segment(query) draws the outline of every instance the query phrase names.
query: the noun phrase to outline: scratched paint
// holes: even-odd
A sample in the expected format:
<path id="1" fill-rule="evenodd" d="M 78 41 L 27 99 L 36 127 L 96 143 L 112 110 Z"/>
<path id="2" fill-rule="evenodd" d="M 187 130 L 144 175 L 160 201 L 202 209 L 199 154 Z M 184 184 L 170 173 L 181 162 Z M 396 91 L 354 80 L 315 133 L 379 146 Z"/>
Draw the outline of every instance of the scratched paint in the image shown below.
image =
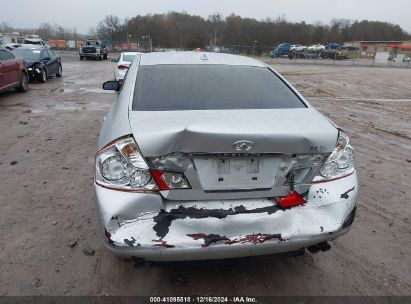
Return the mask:
<path id="1" fill-rule="evenodd" d="M 341 198 L 347 199 L 349 198 L 348 193 L 349 193 L 355 190 L 355 187 L 352 187 L 352 188 L 348 190 L 342 194 L 341 193 Z"/>
<path id="2" fill-rule="evenodd" d="M 341 230 L 348 227 L 352 221 L 347 219 L 355 206 L 357 196 L 356 179 L 352 177 L 352 183 L 342 182 L 334 182 L 321 185 L 313 185 L 307 195 L 307 201 L 304 205 L 284 210 L 277 207 L 274 199 L 244 200 L 198 201 L 187 202 L 167 201 L 163 208 L 157 208 L 151 211 L 145 206 L 147 211 L 136 215 L 132 217 L 129 211 L 133 203 L 132 201 L 120 208 L 118 204 L 106 204 L 116 212 L 106 214 L 108 219 L 104 226 L 107 230 L 107 237 L 113 246 L 132 248 L 138 257 L 139 249 L 157 251 L 170 251 L 187 248 L 202 250 L 221 248 L 238 248 L 242 246 L 252 246 L 251 248 L 266 248 L 266 246 L 281 246 L 281 250 L 286 251 L 296 242 L 304 242 L 308 247 L 313 236 L 321 241 L 335 238 Z M 259 250 L 248 249 L 247 255 L 251 255 Z M 157 257 L 158 261 L 164 257 Z M 147 254 L 149 260 L 151 254 Z M 317 197 L 320 193 L 322 198 Z"/>

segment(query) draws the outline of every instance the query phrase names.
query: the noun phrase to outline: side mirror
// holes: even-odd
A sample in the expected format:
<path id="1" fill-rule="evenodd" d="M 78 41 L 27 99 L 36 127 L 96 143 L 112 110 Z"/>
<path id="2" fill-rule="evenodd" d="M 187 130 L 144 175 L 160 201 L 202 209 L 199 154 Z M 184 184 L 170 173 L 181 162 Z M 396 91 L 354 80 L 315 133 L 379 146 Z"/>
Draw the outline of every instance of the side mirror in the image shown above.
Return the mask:
<path id="1" fill-rule="evenodd" d="M 103 83 L 103 90 L 107 90 L 118 91 L 120 90 L 120 83 L 116 81 L 107 81 Z"/>
<path id="2" fill-rule="evenodd" d="M 50 57 L 46 57 L 42 60 L 45 62 L 49 61 L 51 58 Z"/>
<path id="3" fill-rule="evenodd" d="M 110 60 L 112 61 L 110 62 L 115 62 L 115 63 L 119 61 L 119 60 L 115 58 Z"/>

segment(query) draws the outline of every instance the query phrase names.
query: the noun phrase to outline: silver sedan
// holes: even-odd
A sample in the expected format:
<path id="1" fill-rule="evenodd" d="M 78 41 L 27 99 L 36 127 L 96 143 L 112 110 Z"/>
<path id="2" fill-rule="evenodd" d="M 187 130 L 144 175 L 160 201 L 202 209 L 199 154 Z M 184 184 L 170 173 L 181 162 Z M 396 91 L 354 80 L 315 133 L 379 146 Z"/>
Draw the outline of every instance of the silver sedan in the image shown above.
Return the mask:
<path id="1" fill-rule="evenodd" d="M 105 82 L 103 89 L 119 91 L 118 99 L 105 119 L 99 138 L 95 166 L 95 198 L 105 247 L 116 256 L 155 261 L 168 261 L 228 258 L 288 252 L 302 254 L 306 248 L 312 252 L 325 251 L 331 248 L 328 242 L 348 232 L 355 216 L 358 187 L 357 175 L 353 166 L 354 152 L 347 134 L 313 108 L 281 75 L 260 61 L 246 57 L 223 54 L 196 52 L 146 53 L 136 57 L 129 69 L 123 84 L 113 81 Z"/>

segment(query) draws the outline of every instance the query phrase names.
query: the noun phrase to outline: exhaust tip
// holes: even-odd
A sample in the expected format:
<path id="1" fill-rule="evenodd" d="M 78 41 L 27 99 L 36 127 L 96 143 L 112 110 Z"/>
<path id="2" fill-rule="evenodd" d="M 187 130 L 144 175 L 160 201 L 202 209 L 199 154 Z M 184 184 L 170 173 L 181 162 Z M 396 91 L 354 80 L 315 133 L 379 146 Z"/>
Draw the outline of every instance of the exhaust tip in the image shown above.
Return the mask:
<path id="1" fill-rule="evenodd" d="M 310 253 L 314 254 L 318 253 L 321 249 L 319 245 L 315 245 L 311 246 L 307 248 Z"/>
<path id="2" fill-rule="evenodd" d="M 326 241 L 321 243 L 320 242 L 319 246 L 322 252 L 325 252 L 330 250 L 331 249 L 331 245 L 327 242 Z"/>
<path id="3" fill-rule="evenodd" d="M 320 251 L 325 252 L 330 250 L 331 249 L 331 245 L 326 241 L 309 247 L 307 248 L 310 253 L 315 254 L 319 252 Z"/>

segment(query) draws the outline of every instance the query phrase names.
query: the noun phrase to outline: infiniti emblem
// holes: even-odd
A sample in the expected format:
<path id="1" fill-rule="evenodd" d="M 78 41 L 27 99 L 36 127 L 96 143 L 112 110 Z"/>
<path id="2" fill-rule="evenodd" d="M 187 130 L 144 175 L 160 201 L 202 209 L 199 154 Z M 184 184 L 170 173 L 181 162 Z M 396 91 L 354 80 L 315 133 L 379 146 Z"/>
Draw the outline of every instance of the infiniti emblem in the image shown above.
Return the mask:
<path id="1" fill-rule="evenodd" d="M 236 151 L 250 151 L 254 146 L 254 142 L 243 140 L 239 141 L 237 141 L 233 143 L 233 149 Z"/>

